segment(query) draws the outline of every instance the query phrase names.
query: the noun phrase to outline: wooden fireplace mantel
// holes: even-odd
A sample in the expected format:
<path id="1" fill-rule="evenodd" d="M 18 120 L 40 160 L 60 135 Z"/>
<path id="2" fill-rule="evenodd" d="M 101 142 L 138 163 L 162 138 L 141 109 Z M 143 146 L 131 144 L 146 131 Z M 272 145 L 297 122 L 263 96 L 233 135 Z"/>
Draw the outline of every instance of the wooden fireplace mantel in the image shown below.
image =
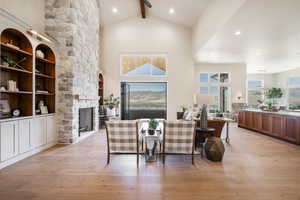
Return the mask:
<path id="1" fill-rule="evenodd" d="M 86 100 L 95 101 L 99 101 L 100 97 L 98 96 L 88 96 L 76 94 L 75 96 L 74 94 L 74 99 L 77 100 Z"/>

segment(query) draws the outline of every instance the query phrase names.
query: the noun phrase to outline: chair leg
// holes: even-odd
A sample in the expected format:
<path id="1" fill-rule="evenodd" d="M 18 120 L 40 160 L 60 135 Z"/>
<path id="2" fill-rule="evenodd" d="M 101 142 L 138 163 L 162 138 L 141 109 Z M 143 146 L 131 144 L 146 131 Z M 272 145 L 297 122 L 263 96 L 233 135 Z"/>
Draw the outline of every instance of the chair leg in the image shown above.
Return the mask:
<path id="1" fill-rule="evenodd" d="M 192 154 L 192 163 L 194 166 L 194 154 Z"/>
<path id="2" fill-rule="evenodd" d="M 165 164 L 165 154 L 163 152 L 163 164 Z"/>
<path id="3" fill-rule="evenodd" d="M 110 162 L 110 154 L 108 152 L 107 157 L 107 166 Z"/>
<path id="4" fill-rule="evenodd" d="M 137 155 L 137 167 L 139 167 L 139 152 Z"/>

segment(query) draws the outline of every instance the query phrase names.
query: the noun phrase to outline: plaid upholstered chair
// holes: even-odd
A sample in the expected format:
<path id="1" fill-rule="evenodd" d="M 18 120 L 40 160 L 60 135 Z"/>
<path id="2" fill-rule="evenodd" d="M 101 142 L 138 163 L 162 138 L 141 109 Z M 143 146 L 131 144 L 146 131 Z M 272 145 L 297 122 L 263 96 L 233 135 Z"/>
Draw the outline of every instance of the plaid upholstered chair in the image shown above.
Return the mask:
<path id="1" fill-rule="evenodd" d="M 108 121 L 106 122 L 107 144 L 108 151 L 107 158 L 107 164 L 111 163 L 110 162 L 110 154 L 136 154 L 137 156 L 137 166 L 139 163 L 139 146 L 138 129 L 138 125 L 136 121 Z"/>
<path id="2" fill-rule="evenodd" d="M 195 126 L 196 126 L 195 122 L 191 121 L 165 121 L 164 124 L 163 145 L 163 163 L 164 165 L 165 161 L 166 154 L 187 154 L 192 155 L 192 164 L 194 164 L 194 160 L 195 138 Z"/>

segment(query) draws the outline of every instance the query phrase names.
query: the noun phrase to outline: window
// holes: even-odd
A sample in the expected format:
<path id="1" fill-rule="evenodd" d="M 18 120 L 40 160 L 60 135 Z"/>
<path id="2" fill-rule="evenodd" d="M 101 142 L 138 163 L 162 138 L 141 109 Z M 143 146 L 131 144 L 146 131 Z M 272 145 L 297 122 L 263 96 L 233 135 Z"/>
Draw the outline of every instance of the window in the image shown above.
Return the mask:
<path id="1" fill-rule="evenodd" d="M 145 118 L 161 118 L 166 119 L 167 115 L 167 83 L 163 82 L 121 82 L 121 114 L 122 120 L 133 120 Z"/>
<path id="2" fill-rule="evenodd" d="M 121 56 L 121 74 L 127 76 L 165 76 L 167 67 L 166 55 L 154 55 L 150 56 L 144 55 L 125 55 Z"/>
<path id="3" fill-rule="evenodd" d="M 296 77 L 292 77 L 288 78 L 288 100 L 289 108 L 292 109 L 300 109 L 300 76 Z"/>
<path id="4" fill-rule="evenodd" d="M 200 73 L 199 77 L 200 81 L 200 94 L 209 94 L 214 96 L 214 102 L 213 104 L 209 106 L 209 108 L 211 112 L 215 112 L 216 110 L 220 110 L 223 112 L 227 111 L 229 107 L 229 91 L 230 87 L 228 86 L 224 86 L 224 84 L 228 84 L 230 82 L 230 78 L 229 73 L 208 72 L 206 73 Z"/>
<path id="5" fill-rule="evenodd" d="M 248 80 L 248 91 L 247 93 L 248 105 L 252 107 L 257 107 L 259 105 L 259 101 L 263 101 L 264 97 L 263 96 L 263 90 L 262 90 L 264 87 L 264 81 L 262 80 Z"/>

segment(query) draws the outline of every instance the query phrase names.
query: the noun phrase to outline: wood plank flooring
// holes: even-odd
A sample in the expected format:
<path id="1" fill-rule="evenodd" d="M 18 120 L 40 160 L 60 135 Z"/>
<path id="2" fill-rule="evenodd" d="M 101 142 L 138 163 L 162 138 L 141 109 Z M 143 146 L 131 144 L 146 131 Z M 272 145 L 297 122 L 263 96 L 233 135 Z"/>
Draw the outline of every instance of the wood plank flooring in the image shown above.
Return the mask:
<path id="1" fill-rule="evenodd" d="M 17 163 L 0 171 L 0 200 L 7 200 L 120 200 L 196 200 L 278 200 L 300 200 L 300 147 L 243 129 L 237 128 L 235 124 L 231 126 L 231 145 L 226 145 L 226 151 L 223 163 L 213 163 L 196 155 L 196 166 L 191 165 L 190 156 L 168 156 L 165 167 L 161 162 L 146 164 L 142 157 L 139 169 L 136 167 L 135 156 L 126 156 L 113 155 L 110 165 L 106 166 L 106 144 L 104 131 L 98 133 L 77 144 L 68 146 L 57 146 L 39 154 Z"/>

